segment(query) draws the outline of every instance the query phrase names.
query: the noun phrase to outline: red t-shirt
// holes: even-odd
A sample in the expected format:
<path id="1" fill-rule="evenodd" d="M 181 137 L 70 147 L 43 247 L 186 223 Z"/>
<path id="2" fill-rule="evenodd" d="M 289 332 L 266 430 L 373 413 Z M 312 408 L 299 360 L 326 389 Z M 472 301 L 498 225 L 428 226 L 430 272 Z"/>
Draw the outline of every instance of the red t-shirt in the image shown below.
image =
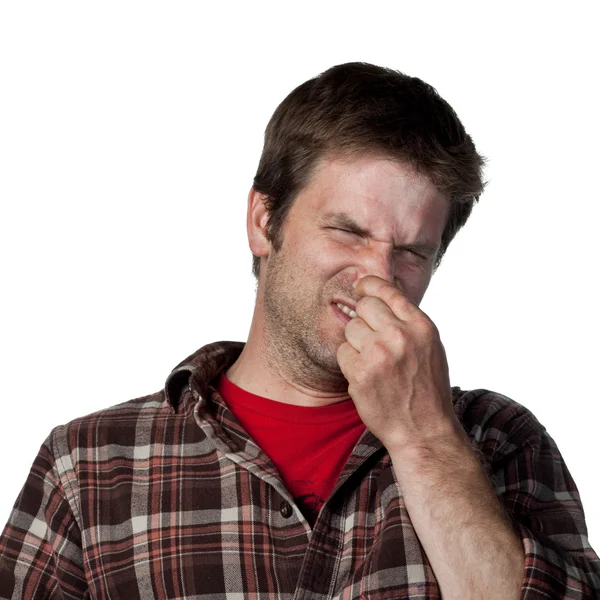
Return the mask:
<path id="1" fill-rule="evenodd" d="M 351 399 L 323 407 L 308 407 L 292 405 L 264 398 L 248 392 L 233 384 L 223 373 L 219 379 L 217 389 L 231 411 L 257 445 L 267 454 L 278 470 L 284 483 L 308 521 L 313 525 L 322 505 L 329 495 L 353 449 L 365 428 Z"/>

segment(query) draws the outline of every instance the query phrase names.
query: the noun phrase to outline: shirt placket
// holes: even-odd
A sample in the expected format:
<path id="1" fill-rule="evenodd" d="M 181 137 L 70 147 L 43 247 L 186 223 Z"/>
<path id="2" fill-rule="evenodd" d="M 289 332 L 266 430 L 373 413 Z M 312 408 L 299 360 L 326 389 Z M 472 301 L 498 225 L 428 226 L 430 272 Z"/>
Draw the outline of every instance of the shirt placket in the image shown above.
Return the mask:
<path id="1" fill-rule="evenodd" d="M 293 518 L 303 525 L 306 536 L 306 551 L 300 567 L 293 600 L 313 600 L 317 598 L 331 598 L 338 587 L 336 577 L 341 559 L 344 540 L 344 524 L 346 517 L 346 504 L 339 494 L 352 494 L 345 484 L 354 472 L 377 452 L 382 452 L 383 446 L 368 430 L 360 438 L 339 477 L 330 495 L 323 505 L 312 529 L 278 474 L 275 467 L 268 457 L 246 433 L 243 437 L 244 448 L 240 449 L 232 441 L 232 426 L 236 427 L 235 435 L 239 440 L 241 427 L 222 400 L 217 400 L 225 414 L 221 417 L 222 426 L 207 411 L 205 402 L 197 394 L 198 400 L 194 412 L 197 423 L 214 444 L 216 448 L 230 460 L 260 479 L 280 496 L 279 512 L 285 524 L 293 525 Z M 272 526 L 281 527 L 282 523 L 273 522 Z"/>
<path id="2" fill-rule="evenodd" d="M 366 430 L 355 447 L 331 493 L 323 505 L 315 523 L 303 562 L 293 600 L 313 600 L 318 597 L 325 599 L 332 598 L 338 588 L 337 576 L 342 556 L 348 503 L 343 499 L 354 493 L 346 484 L 351 475 L 376 453 L 382 454 L 382 444 Z"/>

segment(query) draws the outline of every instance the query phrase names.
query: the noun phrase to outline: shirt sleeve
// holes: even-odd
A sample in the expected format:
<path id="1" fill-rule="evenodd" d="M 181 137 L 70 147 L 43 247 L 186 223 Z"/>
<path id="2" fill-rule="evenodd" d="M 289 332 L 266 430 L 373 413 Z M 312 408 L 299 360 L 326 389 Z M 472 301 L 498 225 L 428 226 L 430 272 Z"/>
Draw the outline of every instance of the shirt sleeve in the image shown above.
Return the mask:
<path id="1" fill-rule="evenodd" d="M 600 561 L 589 542 L 582 503 L 575 483 L 554 441 L 544 428 L 527 409 L 519 405 L 519 410 L 505 424 L 515 435 L 509 435 L 504 449 L 510 449 L 500 460 L 491 463 L 498 496 L 512 520 L 516 531 L 521 537 L 525 554 L 525 568 L 522 586 L 521 600 L 597 600 L 600 596 Z"/>
<path id="2" fill-rule="evenodd" d="M 84 574 L 80 531 L 58 473 L 55 456 L 52 451 L 52 433 L 41 447 L 0 538 L 0 599 L 51 600 L 81 599 L 89 597 Z"/>

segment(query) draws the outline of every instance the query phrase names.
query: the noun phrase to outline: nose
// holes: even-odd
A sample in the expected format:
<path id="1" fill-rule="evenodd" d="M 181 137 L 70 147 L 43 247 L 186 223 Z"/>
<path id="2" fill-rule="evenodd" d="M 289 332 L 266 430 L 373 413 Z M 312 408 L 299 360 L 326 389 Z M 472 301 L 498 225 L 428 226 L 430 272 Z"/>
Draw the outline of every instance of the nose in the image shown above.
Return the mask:
<path id="1" fill-rule="evenodd" d="M 395 285 L 396 281 L 394 249 L 391 243 L 371 241 L 361 249 L 356 259 L 356 265 L 358 273 L 357 279 L 369 275 L 375 275 Z"/>

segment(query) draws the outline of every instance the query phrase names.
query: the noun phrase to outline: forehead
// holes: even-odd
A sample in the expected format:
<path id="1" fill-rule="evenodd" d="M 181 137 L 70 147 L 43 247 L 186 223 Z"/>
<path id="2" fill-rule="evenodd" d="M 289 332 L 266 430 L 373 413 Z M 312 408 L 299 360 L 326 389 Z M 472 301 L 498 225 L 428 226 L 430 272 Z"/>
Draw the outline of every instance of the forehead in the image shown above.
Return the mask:
<path id="1" fill-rule="evenodd" d="M 404 163 L 386 158 L 370 156 L 364 156 L 359 158 L 342 160 L 327 157 L 318 163 L 308 184 L 297 198 L 297 217 L 326 219 L 337 213 L 344 213 L 351 216 L 360 225 L 387 239 L 391 234 L 395 237 L 415 236 L 441 237 L 447 218 L 449 207 L 448 199 L 440 192 L 426 176 L 416 173 L 414 169 Z"/>

